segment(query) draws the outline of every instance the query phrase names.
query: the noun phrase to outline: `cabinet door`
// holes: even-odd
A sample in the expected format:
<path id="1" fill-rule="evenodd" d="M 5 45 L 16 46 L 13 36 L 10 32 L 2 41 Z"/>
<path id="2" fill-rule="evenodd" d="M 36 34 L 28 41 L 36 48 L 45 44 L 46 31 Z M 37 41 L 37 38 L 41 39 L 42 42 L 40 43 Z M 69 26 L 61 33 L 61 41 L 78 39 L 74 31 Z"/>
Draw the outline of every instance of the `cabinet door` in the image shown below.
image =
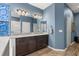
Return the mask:
<path id="1" fill-rule="evenodd" d="M 23 38 L 17 38 L 16 41 L 16 55 L 18 56 L 22 55 L 26 55 L 35 51 L 36 49 L 36 41 L 35 37 L 25 37 Z"/>
<path id="2" fill-rule="evenodd" d="M 19 55 L 24 55 L 28 54 L 28 40 L 27 40 L 24 38 L 20 38 L 16 39 L 16 55 L 21 56 Z"/>
<path id="3" fill-rule="evenodd" d="M 37 42 L 37 49 L 40 49 L 46 47 L 48 44 L 48 35 L 42 35 L 37 38 L 38 39 Z"/>
<path id="4" fill-rule="evenodd" d="M 28 41 L 28 45 L 29 53 L 34 52 L 36 49 L 36 41 L 35 37 L 31 37 L 27 39 L 30 39 Z"/>
<path id="5" fill-rule="evenodd" d="M 48 35 L 41 36 L 43 37 L 43 43 L 44 41 L 43 45 L 45 48 L 48 44 Z"/>

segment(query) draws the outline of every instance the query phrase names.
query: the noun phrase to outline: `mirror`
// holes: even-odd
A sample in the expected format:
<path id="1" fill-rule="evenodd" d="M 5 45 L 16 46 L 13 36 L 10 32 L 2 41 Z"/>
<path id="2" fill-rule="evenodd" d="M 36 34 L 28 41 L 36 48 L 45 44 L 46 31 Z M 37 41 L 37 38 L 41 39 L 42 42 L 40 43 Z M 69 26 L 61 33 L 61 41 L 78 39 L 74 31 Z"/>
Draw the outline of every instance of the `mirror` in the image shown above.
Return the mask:
<path id="1" fill-rule="evenodd" d="M 25 16 L 20 16 L 20 18 L 16 17 L 12 17 L 11 20 L 11 33 L 12 35 L 19 34 L 33 33 L 43 32 L 47 32 L 47 22 L 46 21 L 42 21 L 34 18 L 33 17 Z"/>
<path id="2" fill-rule="evenodd" d="M 29 33 L 31 32 L 31 28 L 32 18 L 24 16 L 21 16 L 20 18 L 21 22 L 21 26 L 22 34 Z"/>
<path id="3" fill-rule="evenodd" d="M 47 32 L 47 22 L 45 21 L 41 21 L 40 26 L 40 31 L 43 32 Z"/>
<path id="4" fill-rule="evenodd" d="M 20 26 L 20 18 L 12 17 L 11 20 L 11 35 L 16 34 L 20 34 L 21 33 L 20 29 L 21 31 Z"/>

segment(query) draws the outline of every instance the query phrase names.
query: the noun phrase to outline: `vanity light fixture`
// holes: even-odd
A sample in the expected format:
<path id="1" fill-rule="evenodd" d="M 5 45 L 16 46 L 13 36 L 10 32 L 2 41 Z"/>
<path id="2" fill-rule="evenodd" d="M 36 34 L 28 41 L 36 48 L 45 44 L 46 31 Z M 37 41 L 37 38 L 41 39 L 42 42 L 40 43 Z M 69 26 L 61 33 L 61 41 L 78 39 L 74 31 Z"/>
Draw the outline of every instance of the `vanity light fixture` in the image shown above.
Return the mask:
<path id="1" fill-rule="evenodd" d="M 20 9 L 16 9 L 16 13 L 20 16 L 23 15 L 21 16 L 26 16 L 30 13 L 26 10 L 22 9 L 18 8 Z"/>
<path id="2" fill-rule="evenodd" d="M 39 17 L 37 18 L 42 19 L 43 18 L 42 14 L 39 14 Z"/>
<path id="3" fill-rule="evenodd" d="M 16 13 L 20 16 L 28 16 L 29 15 L 29 11 L 24 9 L 18 8 L 20 9 L 16 9 Z M 35 13 L 31 16 L 34 18 L 38 19 L 42 19 L 42 14 L 38 13 Z"/>
<path id="4" fill-rule="evenodd" d="M 21 10 L 22 14 L 22 16 L 25 16 L 25 10 Z"/>
<path id="5" fill-rule="evenodd" d="M 34 17 L 32 18 L 41 19 L 42 19 L 42 14 L 38 13 L 34 13 L 32 16 Z"/>
<path id="6" fill-rule="evenodd" d="M 23 14 L 22 13 L 21 9 L 16 9 L 16 13 L 19 15 Z"/>
<path id="7" fill-rule="evenodd" d="M 25 16 L 28 16 L 29 14 L 29 12 L 27 11 L 25 11 Z"/>
<path id="8" fill-rule="evenodd" d="M 28 16 L 29 15 L 29 11 L 27 10 L 23 10 L 22 14 L 23 12 L 23 16 Z"/>
<path id="9" fill-rule="evenodd" d="M 34 13 L 36 14 L 33 14 L 33 18 L 38 18 L 38 14 Z"/>

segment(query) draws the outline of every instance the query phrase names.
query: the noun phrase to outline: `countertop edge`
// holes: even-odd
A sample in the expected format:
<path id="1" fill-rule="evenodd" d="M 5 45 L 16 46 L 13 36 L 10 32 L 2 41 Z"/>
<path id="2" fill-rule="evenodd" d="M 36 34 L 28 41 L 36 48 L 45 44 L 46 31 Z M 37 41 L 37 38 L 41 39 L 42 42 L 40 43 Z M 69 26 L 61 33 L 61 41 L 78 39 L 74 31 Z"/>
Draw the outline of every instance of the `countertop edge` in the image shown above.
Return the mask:
<path id="1" fill-rule="evenodd" d="M 31 33 L 29 34 L 25 34 L 17 35 L 9 36 L 10 39 L 18 38 L 23 37 L 29 37 L 42 35 L 48 35 L 48 33 Z"/>

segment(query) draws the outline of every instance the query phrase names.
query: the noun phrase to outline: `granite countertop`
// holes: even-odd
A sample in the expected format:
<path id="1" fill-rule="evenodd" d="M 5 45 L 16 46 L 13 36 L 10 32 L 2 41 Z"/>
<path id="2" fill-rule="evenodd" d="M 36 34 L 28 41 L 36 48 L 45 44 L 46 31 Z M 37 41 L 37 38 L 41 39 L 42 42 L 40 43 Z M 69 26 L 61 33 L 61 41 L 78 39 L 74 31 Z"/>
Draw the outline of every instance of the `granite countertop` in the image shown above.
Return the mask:
<path id="1" fill-rule="evenodd" d="M 15 35 L 11 35 L 10 38 L 14 38 L 25 37 L 35 36 L 42 35 L 47 35 L 49 33 L 45 32 L 39 33 L 33 33 L 32 31 L 32 33 L 20 34 Z"/>

